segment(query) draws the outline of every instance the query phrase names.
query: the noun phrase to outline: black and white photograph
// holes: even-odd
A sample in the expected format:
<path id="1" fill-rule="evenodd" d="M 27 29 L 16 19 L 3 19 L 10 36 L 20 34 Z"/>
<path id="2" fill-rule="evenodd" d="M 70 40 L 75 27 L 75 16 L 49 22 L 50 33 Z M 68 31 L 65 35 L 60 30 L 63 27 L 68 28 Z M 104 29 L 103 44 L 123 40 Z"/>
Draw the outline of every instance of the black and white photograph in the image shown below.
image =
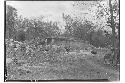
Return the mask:
<path id="1" fill-rule="evenodd" d="M 98 0 L 66 1 L 41 1 L 36 0 L 30 1 L 31 0 L 24 1 L 16 0 L 18 1 L 6 0 L 4 3 L 4 82 L 49 82 L 57 81 L 61 82 L 63 81 L 67 82 L 71 81 L 72 82 L 80 81 L 85 82 L 116 82 L 120 81 L 120 24 L 119 20 L 120 14 L 120 0 Z"/>

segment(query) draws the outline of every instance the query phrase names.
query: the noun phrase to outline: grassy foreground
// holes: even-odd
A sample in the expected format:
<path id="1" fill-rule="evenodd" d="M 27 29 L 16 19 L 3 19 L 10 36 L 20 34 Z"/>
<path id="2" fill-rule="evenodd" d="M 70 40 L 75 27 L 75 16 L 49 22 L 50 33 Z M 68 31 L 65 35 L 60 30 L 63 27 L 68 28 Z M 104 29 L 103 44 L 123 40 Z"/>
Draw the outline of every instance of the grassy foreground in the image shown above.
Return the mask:
<path id="1" fill-rule="evenodd" d="M 75 42 L 71 42 L 68 44 L 67 44 L 63 42 L 56 43 L 55 45 L 49 46 L 47 48 L 48 50 L 46 51 L 42 45 L 37 46 L 37 47 L 30 43 L 24 43 L 13 41 L 13 42 L 9 40 L 10 41 L 6 41 L 6 60 L 7 76 L 7 80 L 58 80 L 67 79 L 72 80 L 70 79 L 77 80 L 86 80 L 103 79 L 107 79 L 110 81 L 118 81 L 119 79 L 119 67 L 114 67 L 108 64 L 109 65 L 104 64 L 104 60 L 103 59 L 105 55 L 106 54 L 110 52 L 110 50 L 105 48 L 96 48 L 90 45 L 85 43 Z M 70 47 L 70 51 L 68 52 L 67 53 L 64 47 L 69 45 Z M 92 54 L 91 52 L 93 49 L 97 51 L 97 54 Z"/>

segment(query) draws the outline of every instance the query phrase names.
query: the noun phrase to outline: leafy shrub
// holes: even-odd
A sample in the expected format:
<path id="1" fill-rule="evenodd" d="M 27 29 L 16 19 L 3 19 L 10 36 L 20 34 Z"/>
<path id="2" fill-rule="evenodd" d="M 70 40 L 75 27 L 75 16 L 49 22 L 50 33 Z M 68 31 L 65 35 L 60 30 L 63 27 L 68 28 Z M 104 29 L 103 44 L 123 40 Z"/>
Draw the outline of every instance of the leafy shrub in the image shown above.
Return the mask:
<path id="1" fill-rule="evenodd" d="M 91 42 L 89 43 L 96 47 L 106 47 L 111 44 L 111 39 L 110 39 L 103 34 L 103 31 L 99 30 L 100 31 L 93 31 L 88 34 L 87 35 L 87 41 Z"/>
<path id="2" fill-rule="evenodd" d="M 21 42 L 22 42 L 26 40 L 26 36 L 25 32 L 20 30 L 19 32 L 18 30 L 15 36 L 15 40 Z"/>

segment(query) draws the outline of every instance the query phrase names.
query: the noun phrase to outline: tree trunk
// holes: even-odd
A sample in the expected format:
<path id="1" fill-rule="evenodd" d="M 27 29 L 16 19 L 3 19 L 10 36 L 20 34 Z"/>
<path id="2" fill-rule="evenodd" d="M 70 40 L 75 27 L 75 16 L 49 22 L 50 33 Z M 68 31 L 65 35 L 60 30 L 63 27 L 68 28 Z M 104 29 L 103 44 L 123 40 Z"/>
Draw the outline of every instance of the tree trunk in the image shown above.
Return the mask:
<path id="1" fill-rule="evenodd" d="M 113 10 L 111 2 L 113 0 L 109 0 L 110 13 L 111 14 L 110 19 L 111 17 L 111 22 L 112 34 L 113 35 L 112 40 L 112 44 L 114 51 L 114 53 L 112 57 L 113 59 L 113 64 L 115 65 L 117 60 L 116 47 L 116 42 L 115 33 L 116 35 L 115 30 L 114 22 L 113 15 Z"/>

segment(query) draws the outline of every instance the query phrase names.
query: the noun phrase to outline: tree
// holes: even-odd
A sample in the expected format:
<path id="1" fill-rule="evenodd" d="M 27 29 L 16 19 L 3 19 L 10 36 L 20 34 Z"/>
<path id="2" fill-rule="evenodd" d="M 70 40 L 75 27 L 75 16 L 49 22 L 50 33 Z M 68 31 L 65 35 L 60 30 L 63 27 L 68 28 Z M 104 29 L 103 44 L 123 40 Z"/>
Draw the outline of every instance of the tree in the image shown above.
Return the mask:
<path id="1" fill-rule="evenodd" d="M 60 33 L 59 26 L 58 28 L 57 23 L 47 22 L 42 21 L 36 18 L 32 19 L 24 20 L 24 23 L 22 22 L 21 26 L 24 24 L 23 28 L 24 27 L 29 27 L 26 31 L 27 39 L 29 40 L 33 40 L 31 39 L 35 40 L 40 39 L 38 40 L 44 39 L 48 37 L 55 37 L 59 35 Z"/>
<path id="2" fill-rule="evenodd" d="M 109 0 L 110 14 L 110 18 L 112 20 L 108 23 L 111 25 L 109 25 L 112 29 L 112 33 L 113 37 L 112 40 L 113 44 L 114 54 L 113 59 L 114 57 L 114 62 L 112 63 L 116 64 L 117 59 L 117 55 L 118 55 L 116 51 L 116 47 L 117 49 L 116 44 L 116 32 L 115 32 L 117 25 L 116 24 L 118 23 L 115 23 L 116 16 L 114 16 L 114 14 L 116 11 L 117 6 L 115 5 L 113 5 L 111 4 L 112 0 Z M 118 32 L 119 32 L 119 31 L 118 30 Z M 119 35 L 119 34 L 118 33 L 118 35 Z"/>
<path id="3" fill-rule="evenodd" d="M 63 19 L 64 20 L 66 24 L 65 29 L 66 29 L 65 33 L 64 33 L 66 37 L 73 36 L 73 32 L 74 28 L 73 26 L 75 25 L 72 25 L 74 20 L 73 19 L 70 15 L 67 15 L 63 13 L 62 15 Z M 74 23 L 75 23 L 75 22 L 74 21 Z"/>
<path id="4" fill-rule="evenodd" d="M 98 9 L 99 7 L 100 9 L 97 14 L 98 17 L 103 18 L 107 18 L 107 22 L 106 26 L 110 26 L 110 27 L 112 30 L 112 35 L 111 33 L 112 38 L 111 36 L 112 45 L 111 45 L 114 50 L 113 49 L 114 55 L 112 57 L 113 61 L 114 59 L 113 63 L 116 64 L 119 53 L 117 50 L 119 50 L 119 45 L 116 44 L 119 43 L 120 33 L 119 18 L 119 0 L 107 0 L 108 2 L 108 6 L 110 7 L 105 7 L 99 3 L 103 2 L 101 1 L 97 1 L 98 5 Z M 117 29 L 117 33 L 116 31 Z"/>
<path id="5" fill-rule="evenodd" d="M 74 24 L 77 25 L 72 27 L 74 27 L 74 32 L 73 30 L 74 36 L 75 37 L 76 37 L 80 39 L 80 40 L 89 41 L 90 38 L 88 36 L 89 33 L 94 30 L 94 26 L 92 22 L 90 21 L 85 20 L 83 23 L 78 21 L 76 22 L 78 23 L 73 22 L 73 26 Z"/>
<path id="6" fill-rule="evenodd" d="M 6 38 L 13 38 L 16 30 L 15 27 L 15 22 L 17 18 L 17 10 L 13 7 L 9 5 L 6 5 Z"/>

